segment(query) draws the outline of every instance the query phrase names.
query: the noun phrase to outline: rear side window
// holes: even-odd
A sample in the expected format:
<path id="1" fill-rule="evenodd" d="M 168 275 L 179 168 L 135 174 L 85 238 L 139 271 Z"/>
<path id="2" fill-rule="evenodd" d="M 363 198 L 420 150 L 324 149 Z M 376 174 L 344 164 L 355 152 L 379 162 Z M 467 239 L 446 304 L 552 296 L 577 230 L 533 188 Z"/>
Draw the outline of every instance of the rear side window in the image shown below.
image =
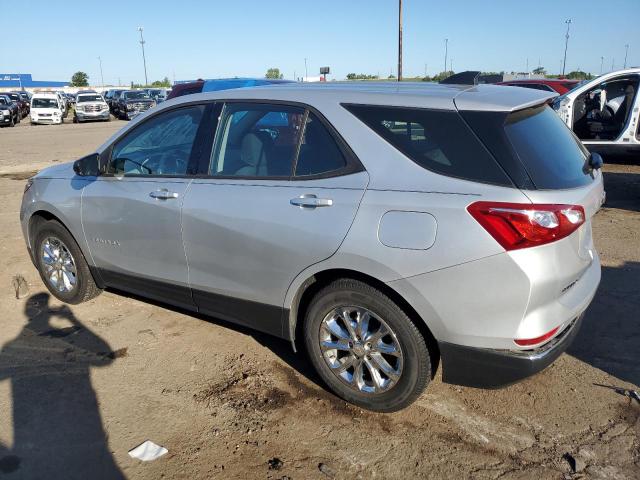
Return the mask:
<path id="1" fill-rule="evenodd" d="M 347 164 L 346 160 L 332 135 L 313 112 L 309 112 L 307 119 L 295 169 L 295 176 L 304 176 L 324 174 L 344 168 Z"/>
<path id="2" fill-rule="evenodd" d="M 475 181 L 500 185 L 512 186 L 510 179 L 491 155 L 474 135 L 457 113 L 453 111 L 431 110 L 393 107 L 354 105 L 344 105 L 348 110 L 393 146 L 413 161 L 422 167 L 440 174 Z"/>
<path id="3" fill-rule="evenodd" d="M 588 154 L 580 142 L 553 110 L 545 106 L 541 106 L 515 112 L 508 115 L 504 127 L 508 139 L 527 172 L 538 189 L 560 189 L 577 187 L 589 184 L 592 180 L 591 176 L 583 170 Z"/>

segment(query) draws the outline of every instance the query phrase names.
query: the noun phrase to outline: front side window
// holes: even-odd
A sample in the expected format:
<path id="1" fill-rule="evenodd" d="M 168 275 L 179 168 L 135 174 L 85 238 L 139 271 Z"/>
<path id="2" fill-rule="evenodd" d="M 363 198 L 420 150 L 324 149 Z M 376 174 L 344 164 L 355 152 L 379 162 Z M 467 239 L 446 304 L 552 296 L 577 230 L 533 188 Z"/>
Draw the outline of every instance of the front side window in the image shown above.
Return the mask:
<path id="1" fill-rule="evenodd" d="M 347 109 L 390 144 L 414 162 L 426 169 L 445 175 L 469 180 L 502 185 L 512 185 L 510 180 L 495 160 L 473 134 L 465 123 L 455 111 L 418 109 L 414 108 L 360 105 L 344 105 Z"/>
<path id="2" fill-rule="evenodd" d="M 114 146 L 111 157 L 110 172 L 117 175 L 146 175 L 179 176 L 186 175 L 193 147 L 204 110 L 204 106 L 198 105 L 174 110 L 160 114 L 143 123 L 128 134 Z"/>
<path id="3" fill-rule="evenodd" d="M 238 177 L 289 177 L 297 151 L 305 113 L 304 109 L 298 107 L 262 104 L 253 104 L 231 103 L 224 107 L 213 150 L 210 171 L 210 175 Z"/>

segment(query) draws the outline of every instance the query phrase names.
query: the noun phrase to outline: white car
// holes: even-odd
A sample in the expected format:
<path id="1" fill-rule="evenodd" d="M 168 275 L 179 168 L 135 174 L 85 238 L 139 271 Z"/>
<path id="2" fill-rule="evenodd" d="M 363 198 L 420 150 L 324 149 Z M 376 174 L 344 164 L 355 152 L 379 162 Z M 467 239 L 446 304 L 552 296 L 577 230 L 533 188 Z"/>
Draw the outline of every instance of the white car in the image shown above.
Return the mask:
<path id="1" fill-rule="evenodd" d="M 30 118 L 31 124 L 62 124 L 63 120 L 64 106 L 57 93 L 35 93 L 31 99 L 30 112 Z"/>
<path id="2" fill-rule="evenodd" d="M 79 123 L 92 120 L 97 120 L 110 121 L 110 115 L 109 108 L 102 95 L 95 93 L 78 93 L 76 100 L 76 104 L 74 116 L 74 123 Z"/>
<path id="3" fill-rule="evenodd" d="M 631 68 L 605 74 L 587 82 L 554 100 L 553 107 L 563 120 L 582 141 L 589 150 L 602 154 L 635 155 L 640 154 L 640 134 L 639 127 L 640 97 L 638 93 L 640 82 L 640 68 Z"/>

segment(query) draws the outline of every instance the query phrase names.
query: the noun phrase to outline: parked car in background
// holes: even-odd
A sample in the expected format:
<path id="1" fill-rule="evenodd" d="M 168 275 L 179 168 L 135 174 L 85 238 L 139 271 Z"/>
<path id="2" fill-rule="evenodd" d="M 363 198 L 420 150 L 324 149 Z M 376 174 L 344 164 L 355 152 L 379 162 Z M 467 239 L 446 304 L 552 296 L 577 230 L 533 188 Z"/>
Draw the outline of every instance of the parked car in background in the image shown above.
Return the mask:
<path id="1" fill-rule="evenodd" d="M 552 92 L 556 92 L 560 94 L 564 94 L 576 87 L 580 82 L 579 80 L 561 79 L 517 79 L 515 80 L 506 81 L 495 83 L 499 85 L 516 86 L 520 87 L 540 90 Z"/>
<path id="2" fill-rule="evenodd" d="M 63 113 L 63 117 L 66 117 L 68 113 L 70 106 L 68 102 L 64 93 L 65 92 L 59 91 L 54 91 L 56 92 L 52 92 L 58 97 L 61 107 Z"/>
<path id="3" fill-rule="evenodd" d="M 118 101 L 121 95 L 125 90 L 121 89 L 115 89 L 107 101 L 108 106 L 109 105 L 111 113 L 115 116 L 117 117 L 117 111 Z"/>
<path id="4" fill-rule="evenodd" d="M 60 301 L 76 304 L 96 296 L 108 286 L 234 322 L 285 338 L 304 350 L 321 378 L 337 395 L 361 407 L 379 411 L 395 411 L 415 401 L 441 364 L 443 381 L 477 387 L 495 387 L 513 383 L 550 365 L 573 341 L 600 281 L 600 261 L 592 240 L 591 223 L 604 198 L 600 156 L 589 154 L 546 103 L 552 94 L 528 89 L 479 85 L 473 88 L 430 84 L 367 83 L 313 86 L 296 84 L 215 92 L 165 102 L 125 127 L 95 153 L 75 162 L 47 168 L 28 181 L 19 214 L 27 247 L 46 287 Z"/>
<path id="5" fill-rule="evenodd" d="M 141 90 L 130 90 L 122 92 L 117 101 L 116 112 L 117 110 L 116 116 L 121 119 L 127 120 L 131 120 L 141 113 L 156 105 L 156 102 L 147 95 L 147 93 Z"/>
<path id="6" fill-rule="evenodd" d="M 30 106 L 30 97 L 27 91 L 19 91 L 17 92 L 21 99 L 24 103 L 25 104 L 27 109 L 27 113 L 29 112 Z"/>
<path id="7" fill-rule="evenodd" d="M 258 78 L 232 78 L 230 79 L 222 79 L 200 80 L 174 85 L 171 91 L 167 97 L 167 100 L 177 97 L 196 93 L 207 92 L 239 88 L 245 88 L 255 86 L 294 83 L 292 80 L 285 80 Z"/>
<path id="8" fill-rule="evenodd" d="M 76 94 L 66 93 L 64 93 L 64 96 L 66 101 L 70 109 L 76 102 Z"/>
<path id="9" fill-rule="evenodd" d="M 144 89 L 149 96 L 151 98 L 157 103 L 161 103 L 161 102 L 166 100 L 167 94 L 167 93 L 166 89 L 150 88 L 146 89 Z"/>
<path id="10" fill-rule="evenodd" d="M 21 119 L 27 116 L 29 112 L 29 104 L 25 100 L 23 96 L 18 92 L 7 92 L 2 95 L 8 96 L 11 100 L 13 102 L 17 105 L 19 110 Z"/>
<path id="11" fill-rule="evenodd" d="M 604 155 L 622 155 L 639 157 L 640 153 L 640 97 L 638 93 L 640 85 L 640 68 L 631 68 L 605 74 L 583 84 L 554 100 L 553 107 L 563 120 L 575 133 L 589 150 Z"/>
<path id="12" fill-rule="evenodd" d="M 31 124 L 62 124 L 64 121 L 64 105 L 59 93 L 53 92 L 47 93 L 37 93 L 32 96 L 30 110 L 30 118 Z"/>
<path id="13" fill-rule="evenodd" d="M 97 120 L 110 121 L 110 113 L 108 105 L 100 94 L 96 93 L 85 93 L 79 92 L 77 95 L 76 106 L 74 114 L 74 123 L 81 123 L 87 121 Z"/>
<path id="14" fill-rule="evenodd" d="M 12 99 L 8 96 L 0 93 L 0 126 L 8 126 L 13 127 L 20 122 L 21 119 L 20 110 L 17 104 L 11 100 Z"/>

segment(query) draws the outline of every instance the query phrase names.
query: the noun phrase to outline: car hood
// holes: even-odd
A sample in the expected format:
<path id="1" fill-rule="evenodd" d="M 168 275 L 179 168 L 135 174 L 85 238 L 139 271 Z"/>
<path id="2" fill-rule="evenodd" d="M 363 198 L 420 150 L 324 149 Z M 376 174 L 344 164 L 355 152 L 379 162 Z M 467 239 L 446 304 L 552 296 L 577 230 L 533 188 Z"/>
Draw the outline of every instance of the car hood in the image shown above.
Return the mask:
<path id="1" fill-rule="evenodd" d="M 128 104 L 139 103 L 151 103 L 155 101 L 152 99 L 129 99 L 124 102 Z"/>
<path id="2" fill-rule="evenodd" d="M 73 162 L 65 163 L 48 167 L 40 171 L 35 177 L 39 179 L 70 179 L 74 177 L 75 173 L 73 170 Z"/>

